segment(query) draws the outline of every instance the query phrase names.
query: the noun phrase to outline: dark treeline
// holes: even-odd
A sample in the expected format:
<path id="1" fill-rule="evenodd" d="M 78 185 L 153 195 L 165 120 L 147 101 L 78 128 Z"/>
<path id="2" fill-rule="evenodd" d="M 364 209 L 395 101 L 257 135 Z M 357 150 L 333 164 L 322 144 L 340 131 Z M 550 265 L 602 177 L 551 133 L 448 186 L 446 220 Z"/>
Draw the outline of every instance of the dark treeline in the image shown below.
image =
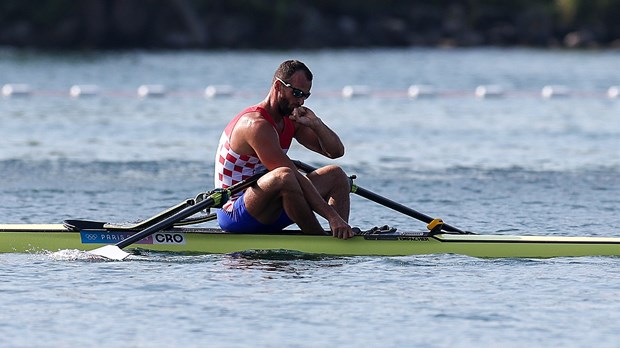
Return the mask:
<path id="1" fill-rule="evenodd" d="M 40 1 L 2 0 L 0 4 L 0 45 L 22 47 L 83 49 L 134 48 L 274 49 L 340 47 L 455 46 L 479 46 L 483 45 L 553 47 L 620 47 L 620 0 L 467 0 L 459 1 L 437 0 L 270 0 L 44 0 Z"/>

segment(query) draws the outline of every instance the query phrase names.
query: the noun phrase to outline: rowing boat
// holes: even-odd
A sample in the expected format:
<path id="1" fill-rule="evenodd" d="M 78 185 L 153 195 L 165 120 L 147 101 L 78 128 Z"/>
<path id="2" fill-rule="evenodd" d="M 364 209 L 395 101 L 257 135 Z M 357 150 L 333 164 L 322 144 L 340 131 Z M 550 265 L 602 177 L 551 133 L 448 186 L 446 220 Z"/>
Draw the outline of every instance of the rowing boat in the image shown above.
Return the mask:
<path id="1" fill-rule="evenodd" d="M 244 234 L 226 232 L 215 228 L 191 227 L 186 226 L 214 220 L 215 214 L 192 217 L 196 214 L 214 207 L 220 207 L 234 194 L 242 191 L 254 184 L 266 172 L 261 172 L 225 189 L 217 189 L 207 193 L 201 193 L 194 199 L 188 199 L 143 221 L 130 225 L 122 225 L 86 220 L 67 220 L 62 224 L 0 224 L 0 253 L 23 252 L 45 252 L 67 249 L 89 250 L 90 254 L 113 260 L 122 260 L 131 255 L 122 249 L 138 249 L 186 253 L 219 254 L 253 250 L 283 250 L 314 254 L 353 256 L 371 255 L 396 256 L 427 254 L 457 254 L 489 258 L 536 258 L 594 256 L 620 256 L 620 237 L 588 237 L 489 235 L 467 232 L 367 190 L 353 183 L 355 176 L 351 176 L 351 192 L 428 224 L 426 232 L 402 232 L 386 226 L 365 231 L 357 230 L 355 236 L 345 240 L 333 238 L 327 235 L 309 235 L 293 230 Z M 310 172 L 316 168 L 295 160 L 296 165 L 301 171 Z"/>
<path id="2" fill-rule="evenodd" d="M 594 256 L 620 256 L 620 237 L 577 237 L 498 235 L 419 232 L 403 232 L 393 229 L 375 229 L 359 233 L 351 239 L 343 240 L 321 235 L 305 235 L 298 231 L 267 232 L 258 234 L 243 234 L 229 233 L 213 228 L 185 227 L 174 227 L 159 231 L 141 240 L 126 249 L 130 251 L 139 249 L 194 254 L 223 254 L 251 250 L 287 250 L 315 254 L 351 256 L 373 255 L 398 256 L 425 254 L 459 254 L 487 258 L 536 258 Z M 88 228 L 73 230 L 62 224 L 0 224 L 0 253 L 29 253 L 50 252 L 67 249 L 89 250 L 106 245 L 114 244 L 139 232 L 110 228 Z"/>

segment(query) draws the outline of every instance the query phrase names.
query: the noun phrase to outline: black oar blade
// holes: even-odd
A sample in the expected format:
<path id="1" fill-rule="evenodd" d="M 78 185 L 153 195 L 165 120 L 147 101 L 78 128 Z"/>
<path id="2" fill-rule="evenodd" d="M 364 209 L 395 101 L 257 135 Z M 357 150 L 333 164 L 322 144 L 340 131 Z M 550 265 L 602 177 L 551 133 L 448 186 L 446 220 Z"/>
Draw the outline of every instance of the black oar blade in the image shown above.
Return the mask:
<path id="1" fill-rule="evenodd" d="M 142 230 L 152 225 L 173 215 L 189 206 L 194 205 L 194 200 L 188 199 L 149 218 L 140 222 L 128 224 L 113 224 L 105 222 L 86 220 L 65 220 L 64 225 L 68 230 L 77 231 L 88 229 L 97 229 L 116 230 L 135 231 Z"/>
<path id="2" fill-rule="evenodd" d="M 85 229 L 104 229 L 106 223 L 104 222 L 85 220 L 64 220 L 63 225 L 69 230 L 75 231 L 79 231 Z"/>

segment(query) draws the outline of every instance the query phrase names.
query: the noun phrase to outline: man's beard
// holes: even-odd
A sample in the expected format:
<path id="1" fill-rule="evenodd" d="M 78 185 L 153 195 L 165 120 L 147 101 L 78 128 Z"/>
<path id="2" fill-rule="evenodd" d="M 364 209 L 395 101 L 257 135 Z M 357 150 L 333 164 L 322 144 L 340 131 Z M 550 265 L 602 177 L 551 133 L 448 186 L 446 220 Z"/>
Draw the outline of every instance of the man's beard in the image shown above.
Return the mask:
<path id="1" fill-rule="evenodd" d="M 278 105 L 278 110 L 282 116 L 288 116 L 293 112 L 294 108 L 293 108 L 288 104 L 286 100 L 282 100 Z"/>

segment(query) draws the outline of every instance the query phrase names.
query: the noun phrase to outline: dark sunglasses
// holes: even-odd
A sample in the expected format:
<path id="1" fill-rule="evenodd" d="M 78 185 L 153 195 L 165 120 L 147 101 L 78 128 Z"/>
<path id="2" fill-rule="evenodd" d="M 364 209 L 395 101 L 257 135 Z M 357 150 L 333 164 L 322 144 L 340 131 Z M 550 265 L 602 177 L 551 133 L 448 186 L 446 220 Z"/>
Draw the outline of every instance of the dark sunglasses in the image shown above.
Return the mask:
<path id="1" fill-rule="evenodd" d="M 295 98 L 300 98 L 307 99 L 309 98 L 311 94 L 310 92 L 306 93 L 299 89 L 294 87 L 290 84 L 277 77 L 275 78 L 285 86 L 292 89 L 292 93 Z"/>

